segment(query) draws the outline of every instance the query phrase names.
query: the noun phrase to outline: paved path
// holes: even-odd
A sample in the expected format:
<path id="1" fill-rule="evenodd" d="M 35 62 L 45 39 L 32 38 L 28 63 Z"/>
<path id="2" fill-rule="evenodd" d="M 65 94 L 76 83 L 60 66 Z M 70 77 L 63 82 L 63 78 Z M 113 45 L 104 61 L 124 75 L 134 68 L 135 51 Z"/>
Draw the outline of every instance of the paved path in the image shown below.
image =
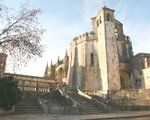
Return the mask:
<path id="1" fill-rule="evenodd" d="M 106 119 L 113 120 L 133 120 L 131 119 L 138 120 L 150 120 L 150 111 L 142 111 L 138 112 L 125 112 L 113 114 L 109 114 L 93 115 L 58 115 L 42 114 L 34 114 L 18 115 L 14 115 L 0 116 L 0 120 L 101 120 L 105 119 L 106 120 Z"/>

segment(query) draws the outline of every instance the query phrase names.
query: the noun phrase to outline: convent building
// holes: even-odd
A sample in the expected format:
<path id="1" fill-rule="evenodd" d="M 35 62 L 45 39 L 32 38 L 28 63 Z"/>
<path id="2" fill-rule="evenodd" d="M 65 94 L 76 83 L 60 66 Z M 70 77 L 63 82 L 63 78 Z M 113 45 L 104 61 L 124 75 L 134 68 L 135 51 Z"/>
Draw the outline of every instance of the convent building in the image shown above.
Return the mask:
<path id="1" fill-rule="evenodd" d="M 114 14 L 115 10 L 108 8 L 105 5 L 97 14 L 95 17 L 91 18 L 92 24 L 92 31 L 76 36 L 71 43 L 69 49 L 69 54 L 66 54 L 63 60 L 58 60 L 56 64 L 47 65 L 45 72 L 45 76 L 44 77 L 52 79 L 56 79 L 61 85 L 66 84 L 68 89 L 80 89 L 84 91 L 100 91 L 107 94 L 109 90 L 110 91 L 126 89 L 140 89 L 138 88 L 149 89 L 150 87 L 150 54 L 144 53 L 140 53 L 136 55 L 133 55 L 132 46 L 131 42 L 130 37 L 125 35 L 123 29 L 123 24 L 117 20 L 115 18 Z"/>

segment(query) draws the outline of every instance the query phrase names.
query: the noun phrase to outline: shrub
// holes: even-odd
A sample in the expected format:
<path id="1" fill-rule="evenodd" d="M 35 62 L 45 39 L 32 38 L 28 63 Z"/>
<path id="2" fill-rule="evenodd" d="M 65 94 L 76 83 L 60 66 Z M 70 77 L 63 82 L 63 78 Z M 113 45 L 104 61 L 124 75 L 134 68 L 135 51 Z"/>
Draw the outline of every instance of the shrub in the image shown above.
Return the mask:
<path id="1" fill-rule="evenodd" d="M 13 106 L 20 100 L 21 100 L 21 91 L 19 90 L 17 86 L 18 86 L 18 82 L 11 76 L 6 76 L 8 77 L 0 77 L 0 108 L 5 109 L 3 110 L 8 110 L 12 109 Z"/>

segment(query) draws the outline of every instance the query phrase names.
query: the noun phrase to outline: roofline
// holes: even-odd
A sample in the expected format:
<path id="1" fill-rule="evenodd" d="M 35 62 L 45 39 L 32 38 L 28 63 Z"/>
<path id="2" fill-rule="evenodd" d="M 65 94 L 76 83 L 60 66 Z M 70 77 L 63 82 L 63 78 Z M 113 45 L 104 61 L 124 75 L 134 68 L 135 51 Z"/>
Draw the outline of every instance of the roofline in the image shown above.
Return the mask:
<path id="1" fill-rule="evenodd" d="M 138 53 L 135 55 L 133 56 L 145 55 L 150 55 L 150 53 Z"/>

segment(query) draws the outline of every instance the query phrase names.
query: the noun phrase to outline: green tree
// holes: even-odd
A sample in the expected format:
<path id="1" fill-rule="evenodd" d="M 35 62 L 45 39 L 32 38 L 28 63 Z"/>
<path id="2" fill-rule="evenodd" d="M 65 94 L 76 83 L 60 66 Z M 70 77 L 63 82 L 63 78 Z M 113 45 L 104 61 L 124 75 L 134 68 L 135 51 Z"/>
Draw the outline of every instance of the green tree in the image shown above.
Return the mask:
<path id="1" fill-rule="evenodd" d="M 10 59 L 12 64 L 17 65 L 22 64 L 26 64 L 29 60 L 34 58 L 37 57 L 41 57 L 43 52 L 42 37 L 44 30 L 41 26 L 39 22 L 38 17 L 41 12 L 41 10 L 39 9 L 30 9 L 27 4 L 19 4 L 21 5 L 19 10 L 15 10 L 11 8 L 6 7 L 2 1 L 0 4 L 0 47 L 0 51 L 8 55 L 9 59 Z"/>
<path id="2" fill-rule="evenodd" d="M 21 101 L 21 93 L 17 86 L 18 84 L 19 83 L 15 80 L 14 79 L 13 77 L 9 76 L 7 77 L 1 77 L 0 80 L 0 108 L 5 109 L 3 110 L 8 110 L 12 108 L 20 99 Z"/>

